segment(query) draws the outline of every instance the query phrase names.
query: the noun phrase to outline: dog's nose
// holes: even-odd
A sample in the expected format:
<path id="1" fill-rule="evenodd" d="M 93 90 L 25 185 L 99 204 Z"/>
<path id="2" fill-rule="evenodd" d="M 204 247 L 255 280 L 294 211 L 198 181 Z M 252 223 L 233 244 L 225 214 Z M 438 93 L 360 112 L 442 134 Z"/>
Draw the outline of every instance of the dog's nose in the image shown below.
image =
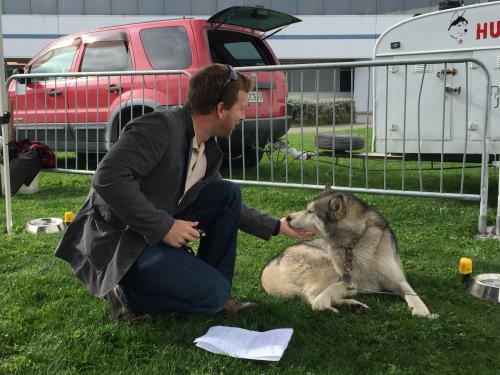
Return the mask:
<path id="1" fill-rule="evenodd" d="M 289 214 L 286 218 L 287 222 L 289 222 L 293 219 L 292 218 Z"/>

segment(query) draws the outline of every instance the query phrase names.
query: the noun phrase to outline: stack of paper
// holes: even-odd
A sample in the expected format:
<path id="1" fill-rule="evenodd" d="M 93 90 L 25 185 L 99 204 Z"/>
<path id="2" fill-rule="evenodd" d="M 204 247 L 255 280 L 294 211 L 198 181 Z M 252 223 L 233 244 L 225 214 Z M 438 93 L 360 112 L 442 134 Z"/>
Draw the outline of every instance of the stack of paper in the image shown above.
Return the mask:
<path id="1" fill-rule="evenodd" d="M 239 358 L 272 361 L 279 361 L 287 347 L 294 330 L 290 328 L 278 329 L 262 332 L 248 330 L 234 327 L 215 326 L 210 328 L 206 334 L 195 339 L 196 346 L 211 352 L 218 354 L 223 354 Z"/>

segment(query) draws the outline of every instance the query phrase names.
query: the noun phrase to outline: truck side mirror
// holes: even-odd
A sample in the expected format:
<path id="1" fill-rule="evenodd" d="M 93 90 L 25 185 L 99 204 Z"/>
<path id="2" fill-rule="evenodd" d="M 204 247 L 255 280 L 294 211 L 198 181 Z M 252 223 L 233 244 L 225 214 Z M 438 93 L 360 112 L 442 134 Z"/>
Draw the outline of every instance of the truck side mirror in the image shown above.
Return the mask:
<path id="1" fill-rule="evenodd" d="M 13 70 L 13 75 L 24 74 L 25 72 L 23 68 L 17 68 Z M 16 81 L 21 84 L 26 84 L 28 80 L 29 79 L 19 77 L 15 77 Z"/>

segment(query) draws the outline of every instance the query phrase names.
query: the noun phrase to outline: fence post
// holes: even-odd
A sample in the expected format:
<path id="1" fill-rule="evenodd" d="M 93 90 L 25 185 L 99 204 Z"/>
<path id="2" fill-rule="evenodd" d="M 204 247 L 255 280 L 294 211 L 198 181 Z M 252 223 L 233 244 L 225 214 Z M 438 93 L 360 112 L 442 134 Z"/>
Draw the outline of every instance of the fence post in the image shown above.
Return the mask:
<path id="1" fill-rule="evenodd" d="M 489 160 L 490 139 L 489 139 L 491 100 L 490 90 L 491 84 L 491 77 L 488 70 L 482 65 L 483 72 L 486 76 L 486 100 L 484 124 L 483 143 L 483 150 L 481 168 L 481 190 L 480 211 L 478 221 L 478 234 L 487 234 L 487 218 L 488 196 L 488 188 L 489 184 L 488 177 L 489 172 L 488 168 Z"/>
<path id="2" fill-rule="evenodd" d="M 7 121 L 2 121 L 2 137 L 3 165 L 3 174 L 2 174 L 4 185 L 5 204 L 6 214 L 6 229 L 8 234 L 12 234 L 12 229 L 13 225 L 12 220 L 12 207 L 11 196 L 10 173 L 8 143 L 9 139 L 8 126 Z M 7 119 L 3 117 L 4 109 L 8 109 L 8 101 L 5 83 L 5 71 L 3 42 L 2 19 L 2 14 L 0 8 L 0 61 L 1 65 L 0 72 L 0 114 L 3 120 Z"/>

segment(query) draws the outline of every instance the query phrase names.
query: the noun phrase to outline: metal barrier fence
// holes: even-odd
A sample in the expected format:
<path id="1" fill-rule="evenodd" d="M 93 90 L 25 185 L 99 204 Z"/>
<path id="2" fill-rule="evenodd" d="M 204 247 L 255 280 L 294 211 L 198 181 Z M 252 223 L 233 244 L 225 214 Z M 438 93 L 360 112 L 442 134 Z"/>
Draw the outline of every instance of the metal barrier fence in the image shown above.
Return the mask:
<path id="1" fill-rule="evenodd" d="M 269 157 L 268 164 L 260 163 L 250 177 L 244 171 L 235 174 L 229 169 L 229 177 L 240 184 L 285 187 L 303 187 L 320 189 L 326 184 L 332 184 L 336 189 L 360 193 L 371 193 L 431 197 L 443 197 L 480 202 L 478 233 L 485 233 L 487 228 L 488 166 L 490 155 L 500 154 L 499 144 L 490 140 L 490 75 L 483 63 L 475 59 L 418 59 L 414 58 L 373 61 L 240 68 L 241 72 L 281 72 L 288 77 L 293 72 L 299 72 L 300 88 L 299 112 L 295 114 L 295 123 L 288 122 L 281 142 L 271 136 L 270 145 L 263 150 Z M 312 106 L 315 111 L 310 122 L 305 121 L 304 71 L 315 71 L 317 89 L 320 84 L 320 71 L 332 70 L 333 88 L 330 99 L 336 101 L 335 71 L 349 69 L 351 84 L 349 119 L 341 132 L 334 112 L 328 127 L 320 126 L 320 110 L 326 94 L 316 89 Z M 357 88 L 366 91 L 367 111 L 373 98 L 373 115 L 367 114 L 363 125 L 356 124 L 353 99 L 355 95 L 354 71 L 366 67 L 366 85 Z M 289 134 L 295 125 L 299 127 L 298 138 Z M 364 146 L 359 140 L 359 134 L 372 145 Z M 500 232 L 498 212 L 496 232 Z M 306 130 L 312 125 L 312 136 Z M 280 167 L 280 157 L 284 161 Z M 299 164 L 292 168 L 291 163 Z M 473 82 L 474 90 L 469 88 Z M 496 211 L 500 212 L 500 203 Z M 473 69 L 474 75 L 468 73 Z"/>
<path id="2" fill-rule="evenodd" d="M 14 123 L 17 139 L 28 139 L 45 143 L 58 154 L 54 171 L 77 173 L 92 173 L 100 159 L 116 140 L 125 124 L 132 119 L 151 111 L 165 109 L 170 107 L 183 105 L 186 100 L 186 89 L 190 74 L 180 70 L 167 70 L 163 71 L 145 71 L 81 73 L 35 74 L 16 75 L 9 77 L 6 83 L 10 96 L 14 101 Z"/>
<path id="3" fill-rule="evenodd" d="M 337 189 L 355 192 L 453 198 L 480 202 L 478 231 L 485 234 L 490 154 L 499 154 L 489 141 L 490 76 L 483 64 L 475 59 L 408 59 L 402 60 L 287 65 L 237 68 L 255 79 L 255 90 L 250 93 L 246 118 L 228 140 L 218 140 L 225 154 L 222 175 L 240 184 L 321 189 L 327 183 Z M 13 76 L 6 82 L 15 101 L 15 123 L 18 140 L 26 137 L 46 143 L 57 153 L 56 171 L 91 174 L 99 160 L 118 137 L 121 127 L 131 119 L 147 112 L 185 104 L 188 74 L 182 71 L 142 71 L 138 72 L 123 72 L 40 74 Z M 351 89 L 350 97 L 338 99 L 339 73 L 342 69 L 344 82 L 348 70 Z M 331 81 L 331 92 L 324 91 L 326 77 Z M 363 121 L 355 107 L 364 107 Z M 473 78 L 468 73 L 473 65 L 475 69 Z M 314 77 L 312 81 L 305 81 L 305 76 Z M 307 93 L 305 86 L 315 87 Z"/>

